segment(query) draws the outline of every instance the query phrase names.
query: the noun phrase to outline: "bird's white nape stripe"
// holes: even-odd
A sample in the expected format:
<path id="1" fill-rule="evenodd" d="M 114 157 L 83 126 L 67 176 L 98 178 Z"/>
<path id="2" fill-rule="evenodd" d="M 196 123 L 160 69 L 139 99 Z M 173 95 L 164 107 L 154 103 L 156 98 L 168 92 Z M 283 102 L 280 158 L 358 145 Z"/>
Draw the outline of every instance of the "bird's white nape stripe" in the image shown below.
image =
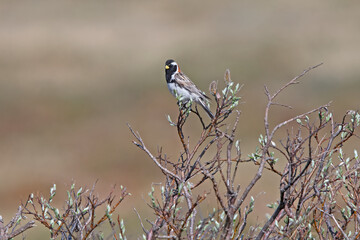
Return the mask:
<path id="1" fill-rule="evenodd" d="M 171 65 L 177 66 L 177 63 L 176 62 L 172 62 Z"/>
<path id="2" fill-rule="evenodd" d="M 178 72 L 178 68 L 176 72 L 175 72 L 171 75 L 171 79 L 174 79 L 175 78 L 175 74 L 179 73 Z"/>

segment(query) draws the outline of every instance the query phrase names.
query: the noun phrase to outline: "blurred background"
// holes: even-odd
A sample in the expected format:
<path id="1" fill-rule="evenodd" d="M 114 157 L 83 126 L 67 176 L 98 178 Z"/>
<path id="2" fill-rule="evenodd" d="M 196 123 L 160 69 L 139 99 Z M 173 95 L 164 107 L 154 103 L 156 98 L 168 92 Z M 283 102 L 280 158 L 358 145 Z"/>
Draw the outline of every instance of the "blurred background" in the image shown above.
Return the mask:
<path id="1" fill-rule="evenodd" d="M 182 70 L 206 93 L 212 80 L 222 80 L 225 69 L 229 67 L 233 81 L 244 84 L 241 94 L 243 103 L 239 107 L 242 112 L 238 134 L 245 156 L 255 148 L 259 134 L 263 132 L 263 117 L 266 100 L 263 89 L 266 84 L 272 92 L 310 66 L 323 62 L 325 64 L 304 77 L 301 84 L 290 88 L 280 98 L 281 102 L 293 106 L 294 110 L 276 109 L 271 117 L 273 124 L 332 100 L 332 111 L 339 117 L 349 109 L 359 109 L 360 71 L 360 3 L 340 1 L 315 2 L 308 0 L 299 2 L 285 1 L 110 1 L 13 1 L 7 0 L 0 3 L 0 213 L 7 221 L 16 211 L 20 201 L 24 201 L 31 192 L 47 195 L 51 186 L 57 183 L 59 203 L 65 199 L 65 191 L 73 181 L 79 186 L 91 186 L 98 179 L 97 190 L 100 195 L 108 193 L 114 184 L 126 186 L 131 195 L 119 209 L 130 237 L 134 238 L 142 232 L 133 208 L 137 209 L 144 218 L 151 213 L 145 204 L 151 184 L 162 181 L 161 173 L 147 156 L 132 145 L 127 123 L 140 132 L 149 149 L 155 151 L 161 145 L 170 158 L 176 159 L 180 150 L 175 129 L 169 126 L 165 115 L 177 117 L 176 101 L 168 91 L 164 76 L 164 62 L 173 57 L 180 65 Z M 47 238 L 49 233 L 41 233 L 42 226 L 25 232 L 29 239 Z M 201 127 L 194 119 L 185 130 L 195 134 Z M 272 182 L 261 180 L 260 188 L 268 188 Z"/>

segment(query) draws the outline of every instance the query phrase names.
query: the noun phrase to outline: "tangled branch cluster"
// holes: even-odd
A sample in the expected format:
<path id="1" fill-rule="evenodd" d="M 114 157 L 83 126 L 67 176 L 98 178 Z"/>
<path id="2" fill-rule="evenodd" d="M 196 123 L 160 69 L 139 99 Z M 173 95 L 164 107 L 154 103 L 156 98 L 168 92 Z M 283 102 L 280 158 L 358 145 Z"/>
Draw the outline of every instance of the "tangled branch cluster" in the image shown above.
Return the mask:
<path id="1" fill-rule="evenodd" d="M 35 225 L 35 221 L 30 221 L 23 225 L 21 225 L 21 221 L 27 218 L 25 217 L 23 213 L 23 208 L 20 206 L 17 213 L 15 215 L 9 222 L 10 223 L 4 224 L 4 222 L 2 217 L 0 214 L 0 240 L 11 239 L 21 234 Z"/>
<path id="2" fill-rule="evenodd" d="M 68 192 L 67 190 L 68 198 L 62 211 L 57 208 L 53 205 L 53 200 L 56 194 L 56 184 L 50 189 L 50 197 L 47 199 L 41 196 L 35 196 L 31 193 L 23 207 L 23 214 L 33 216 L 34 219 L 49 230 L 51 239 L 55 239 L 59 237 L 62 239 L 104 239 L 103 233 L 100 231 L 100 227 L 103 223 L 108 222 L 112 230 L 110 237 L 113 239 L 125 239 L 124 234 L 124 223 L 118 216 L 117 220 L 113 220 L 112 215 L 121 202 L 129 195 L 125 188 L 121 187 L 120 197 L 117 198 L 114 194 L 114 188 L 105 199 L 100 199 L 94 194 L 95 184 L 93 185 L 92 189 L 82 189 L 84 188 L 75 189 L 75 184 L 72 185 Z M 98 211 L 101 207 L 105 207 L 104 214 L 97 215 Z"/>
<path id="3" fill-rule="evenodd" d="M 149 206 L 153 211 L 153 218 L 146 226 L 137 211 L 145 240 L 162 239 L 309 239 L 360 239 L 360 183 L 359 178 L 360 160 L 356 150 L 349 151 L 349 141 L 360 139 L 357 134 L 360 123 L 360 113 L 349 109 L 338 123 L 329 109 L 329 103 L 276 124 L 270 121 L 272 106 L 291 107 L 277 102 L 277 96 L 290 86 L 299 83 L 299 79 L 319 65 L 306 70 L 272 94 L 265 86 L 265 93 L 267 100 L 264 117 L 264 131 L 258 139 L 258 147 L 251 154 L 243 154 L 236 136 L 236 131 L 240 118 L 240 112 L 236 109 L 240 100 L 239 93 L 241 86 L 232 81 L 228 69 L 225 73 L 224 79 L 225 87 L 219 91 L 218 82 L 211 83 L 210 90 L 216 105 L 215 117 L 206 125 L 197 108 L 190 103 L 179 104 L 179 116 L 175 123 L 168 117 L 170 125 L 175 127 L 182 147 L 178 159 L 170 159 L 160 148 L 156 154 L 149 151 L 140 135 L 129 126 L 131 133 L 135 136 L 134 144 L 147 154 L 162 172 L 164 179 L 162 183 L 152 187 Z M 75 188 L 74 183 L 68 192 L 68 197 L 60 211 L 53 202 L 56 192 L 56 184 L 52 187 L 48 198 L 31 194 L 12 219 L 6 225 L 0 215 L 0 240 L 13 238 L 34 227 L 36 222 L 49 230 L 51 239 L 126 239 L 124 222 L 119 216 L 113 220 L 113 214 L 123 200 L 129 195 L 122 186 L 118 198 L 112 190 L 105 198 L 101 199 L 94 193 L 94 185 L 91 189 Z M 259 202 L 254 196 L 260 195 L 253 187 L 260 184 L 264 171 L 268 171 L 279 190 L 277 201 L 270 203 Z M 184 132 L 184 126 L 188 118 L 193 113 L 197 116 L 202 127 L 197 140 L 190 143 L 190 139 Z M 272 213 L 269 217 L 259 215 L 255 224 L 249 218 L 255 207 L 259 205 L 267 206 Z M 249 181 L 240 180 L 239 168 L 246 169 L 251 163 L 256 169 Z M 104 223 L 108 223 L 109 234 L 105 237 L 102 229 Z M 35 221 L 23 222 L 29 215 Z M 209 208 L 211 202 L 215 205 Z"/>
<path id="4" fill-rule="evenodd" d="M 279 239 L 287 238 L 294 239 L 311 239 L 315 236 L 319 239 L 358 239 L 360 235 L 360 217 L 358 213 L 360 204 L 359 175 L 360 166 L 356 149 L 353 156 L 347 156 L 342 149 L 343 145 L 356 136 L 356 130 L 360 123 L 360 113 L 348 110 L 340 123 L 336 122 L 331 112 L 328 111 L 329 103 L 270 127 L 271 108 L 275 105 L 289 107 L 275 101 L 278 95 L 291 85 L 299 83 L 299 79 L 319 65 L 308 69 L 290 81 L 272 95 L 265 86 L 265 91 L 268 101 L 265 111 L 264 132 L 259 138 L 259 145 L 254 153 L 243 156 L 239 143 L 236 139 L 235 132 L 239 122 L 240 112 L 235 109 L 240 99 L 238 95 L 241 87 L 231 80 L 229 70 L 225 72 L 224 81 L 226 86 L 221 92 L 216 81 L 210 85 L 210 91 L 216 103 L 215 118 L 206 127 L 196 107 L 192 109 L 190 104 L 180 105 L 176 124 L 169 119 L 170 125 L 176 126 L 179 140 L 182 144 L 181 153 L 177 159 L 170 159 L 160 149 L 155 155 L 149 151 L 139 133 L 129 127 L 135 138 L 134 144 L 147 154 L 163 173 L 164 181 L 159 188 L 161 192 L 157 195 L 154 187 L 149 194 L 151 201 L 150 205 L 155 216 L 154 221 L 148 221 L 151 225 L 146 229 L 139 215 L 144 234 L 144 239 Z M 279 183 L 279 196 L 277 202 L 266 205 L 274 211 L 268 219 L 261 215 L 262 220 L 256 225 L 248 225 L 248 217 L 255 207 L 255 199 L 250 194 L 265 170 L 269 171 Z M 198 139 L 192 147 L 182 128 L 191 112 L 197 115 L 203 127 Z M 246 164 L 254 164 L 258 168 L 249 182 L 242 187 L 238 182 L 237 174 L 240 167 L 246 168 Z M 217 203 L 215 208 L 204 213 L 201 204 L 208 197 L 215 198 Z M 276 137 L 280 129 L 288 127 L 287 135 L 280 139 Z M 207 188 L 206 182 L 211 183 L 212 189 Z M 228 118 L 235 113 L 235 119 Z"/>

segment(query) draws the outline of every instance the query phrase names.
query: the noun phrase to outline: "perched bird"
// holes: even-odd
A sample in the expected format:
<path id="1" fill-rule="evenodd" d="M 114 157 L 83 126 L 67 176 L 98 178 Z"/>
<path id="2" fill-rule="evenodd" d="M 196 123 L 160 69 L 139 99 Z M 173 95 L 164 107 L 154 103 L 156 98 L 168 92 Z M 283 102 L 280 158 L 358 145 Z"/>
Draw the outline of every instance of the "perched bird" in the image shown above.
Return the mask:
<path id="1" fill-rule="evenodd" d="M 176 97 L 178 96 L 181 102 L 185 103 L 191 100 L 196 103 L 201 105 L 211 119 L 215 117 L 210 110 L 207 104 L 209 99 L 202 91 L 198 89 L 194 83 L 183 73 L 180 71 L 180 67 L 178 65 L 174 60 L 171 59 L 166 61 L 165 66 L 165 75 L 168 88 L 172 95 Z"/>

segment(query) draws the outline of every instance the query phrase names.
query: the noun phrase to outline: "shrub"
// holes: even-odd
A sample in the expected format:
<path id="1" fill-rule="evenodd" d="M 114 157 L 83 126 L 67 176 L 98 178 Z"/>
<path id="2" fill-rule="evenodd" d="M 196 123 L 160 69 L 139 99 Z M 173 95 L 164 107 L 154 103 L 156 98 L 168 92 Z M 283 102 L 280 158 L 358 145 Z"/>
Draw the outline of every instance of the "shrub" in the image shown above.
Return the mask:
<path id="1" fill-rule="evenodd" d="M 133 143 L 148 155 L 161 171 L 164 179 L 161 184 L 153 186 L 149 194 L 150 200 L 149 205 L 153 212 L 153 220 L 146 226 L 136 210 L 143 232 L 143 239 L 309 239 L 360 239 L 360 217 L 359 212 L 360 190 L 359 179 L 360 161 L 356 149 L 350 154 L 344 152 L 344 146 L 352 139 L 358 139 L 356 131 L 360 123 L 360 114 L 356 111 L 350 110 L 345 113 L 340 122 L 336 122 L 328 104 L 318 107 L 307 112 L 270 126 L 270 114 L 273 106 L 290 107 L 275 101 L 278 96 L 290 86 L 299 83 L 299 79 L 319 65 L 309 68 L 272 94 L 265 86 L 267 101 L 264 117 L 264 132 L 259 136 L 258 145 L 254 152 L 244 156 L 235 134 L 240 118 L 240 113 L 237 108 L 241 86 L 232 81 L 228 69 L 225 73 L 224 79 L 225 87 L 219 91 L 218 82 L 211 82 L 210 91 L 216 104 L 215 116 L 209 124 L 205 123 L 196 106 L 190 103 L 179 105 L 179 114 L 175 122 L 168 117 L 170 125 L 175 127 L 182 146 L 178 159 L 169 159 L 160 147 L 157 153 L 152 153 L 147 147 L 140 134 L 128 125 L 135 139 Z M 122 186 L 119 198 L 112 192 L 101 201 L 94 193 L 95 184 L 92 189 L 75 189 L 75 184 L 70 187 L 64 209 L 61 211 L 53 205 L 52 201 L 56 193 L 56 184 L 51 188 L 49 198 L 31 194 L 11 221 L 5 225 L 0 215 L 0 239 L 10 239 L 33 227 L 35 222 L 31 221 L 20 227 L 20 222 L 27 216 L 32 216 L 34 220 L 49 229 L 51 239 L 104 239 L 101 229 L 104 223 L 108 223 L 111 231 L 107 239 L 126 239 L 124 222 L 118 217 L 114 221 L 113 216 L 116 209 L 128 194 Z M 258 195 L 254 188 L 262 177 L 267 170 L 278 186 L 279 191 L 277 201 L 270 203 L 258 203 L 254 197 Z M 184 132 L 184 126 L 191 113 L 197 116 L 202 127 L 194 144 L 190 146 L 190 138 Z M 256 167 L 256 171 L 247 184 L 242 185 L 238 183 L 238 173 L 240 168 L 246 168 L 250 163 Z M 249 223 L 248 218 L 255 208 L 255 205 L 266 205 L 273 213 L 269 216 L 258 216 L 257 223 Z M 202 206 L 205 199 L 212 199 L 215 205 L 209 209 Z M 287 129 L 285 136 L 279 129 Z"/>
<path id="2" fill-rule="evenodd" d="M 241 88 L 231 80 L 228 69 L 224 76 L 225 88 L 220 92 L 217 81 L 210 84 L 210 91 L 216 103 L 216 113 L 210 124 L 206 126 L 198 111 L 187 104 L 179 106 L 179 114 L 176 123 L 168 118 L 171 125 L 176 127 L 182 147 L 181 153 L 177 160 L 170 160 L 160 149 L 155 155 L 149 151 L 140 135 L 129 126 L 135 138 L 134 144 L 146 153 L 159 168 L 164 176 L 164 181 L 160 188 L 160 197 L 155 197 L 155 188 L 150 192 L 151 204 L 155 218 L 147 230 L 142 223 L 145 239 L 311 239 L 315 237 L 322 239 L 358 239 L 360 235 L 359 228 L 359 163 L 358 155 L 355 149 L 354 155 L 346 155 L 341 148 L 355 135 L 355 129 L 360 125 L 360 114 L 355 111 L 347 111 L 340 123 L 335 122 L 333 115 L 328 109 L 330 104 L 321 106 L 270 127 L 270 111 L 274 105 L 287 106 L 276 102 L 277 96 L 291 85 L 299 83 L 299 79 L 319 65 L 306 70 L 272 94 L 265 86 L 267 101 L 264 120 L 264 133 L 260 135 L 258 149 L 247 156 L 243 155 L 235 133 L 241 112 L 235 110 L 240 98 L 238 94 Z M 255 198 L 250 194 L 265 170 L 270 172 L 275 178 L 279 178 L 279 196 L 277 202 L 266 205 L 274 211 L 269 218 L 260 219 L 256 225 L 248 226 L 248 218 L 255 206 Z M 183 127 L 191 111 L 198 116 L 203 128 L 194 146 L 190 146 L 188 137 L 184 134 Z M 246 186 L 240 186 L 235 179 L 240 167 L 250 163 L 257 166 L 257 171 Z M 217 202 L 213 211 L 209 211 L 206 217 L 198 215 L 200 206 L 205 198 L 215 198 Z M 294 123 L 298 124 L 295 130 L 288 131 L 286 136 L 278 139 L 274 136 L 281 129 Z M 211 182 L 212 189 L 207 188 L 205 182 Z M 208 152 L 213 155 L 204 159 L 204 154 Z M 194 191 L 200 189 L 203 194 L 195 194 Z M 235 120 L 229 118 L 232 114 L 236 115 Z M 251 193 L 255 196 L 259 193 Z"/>

